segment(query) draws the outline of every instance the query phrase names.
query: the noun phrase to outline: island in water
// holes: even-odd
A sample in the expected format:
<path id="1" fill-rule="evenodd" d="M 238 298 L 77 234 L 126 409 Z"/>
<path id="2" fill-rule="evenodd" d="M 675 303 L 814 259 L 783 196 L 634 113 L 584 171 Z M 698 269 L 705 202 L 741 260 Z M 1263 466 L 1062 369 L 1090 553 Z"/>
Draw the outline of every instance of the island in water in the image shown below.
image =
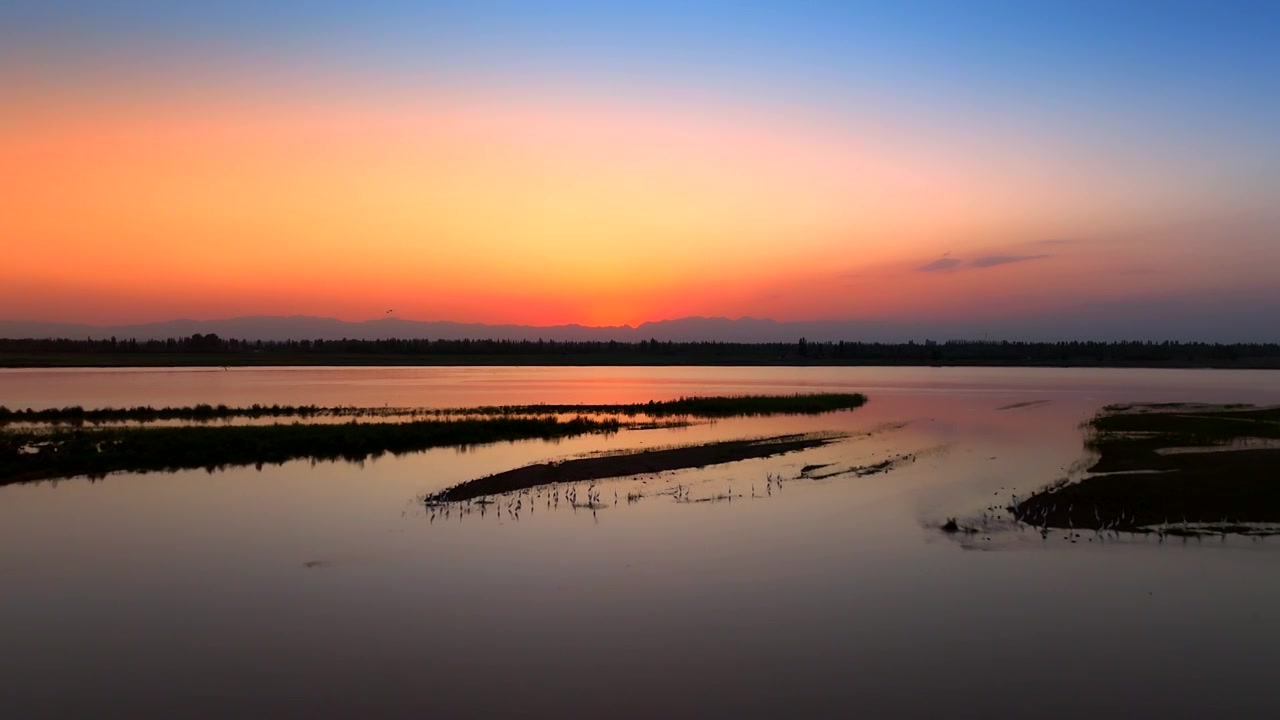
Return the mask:
<path id="1" fill-rule="evenodd" d="M 438 447 L 458 447 L 505 441 L 560 438 L 651 427 L 671 427 L 699 420 L 781 414 L 817 414 L 859 408 L 868 399 L 860 393 L 811 393 L 779 395 L 704 396 L 635 404 L 567 404 L 438 409 L 334 408 L 277 406 L 156 408 L 150 407 L 87 409 L 79 407 L 16 411 L 0 408 L 0 484 L 81 476 L 100 477 L 113 472 L 143 472 L 250 465 L 278 464 L 297 459 L 358 461 L 388 453 L 398 454 Z M 698 457 L 760 457 L 787 451 L 784 443 L 761 455 L 760 447 L 748 443 L 731 452 L 709 447 Z M 265 424 L 225 424 L 216 421 L 266 418 L 295 420 Z M 318 422 L 318 418 L 348 418 L 346 422 Z M 162 421 L 188 424 L 155 424 Z"/>
<path id="2" fill-rule="evenodd" d="M 1058 481 L 1024 499 L 1015 499 L 1007 509 L 1017 521 L 1037 527 L 1046 535 L 1055 530 L 1066 531 L 1065 537 L 1075 540 L 1080 533 L 1139 532 L 1166 535 L 1193 535 L 1207 533 L 1276 534 L 1280 528 L 1280 407 L 1165 403 L 1108 406 L 1086 424 L 1086 447 L 1098 456 L 1088 470 L 1089 476 L 1077 481 Z M 951 520 L 951 531 L 963 528 Z"/>

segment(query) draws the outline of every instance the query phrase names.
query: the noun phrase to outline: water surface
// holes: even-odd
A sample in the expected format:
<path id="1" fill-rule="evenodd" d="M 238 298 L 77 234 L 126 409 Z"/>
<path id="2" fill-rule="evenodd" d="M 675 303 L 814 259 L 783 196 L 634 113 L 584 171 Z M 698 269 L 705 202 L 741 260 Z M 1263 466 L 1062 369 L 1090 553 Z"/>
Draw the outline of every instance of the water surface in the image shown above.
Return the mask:
<path id="1" fill-rule="evenodd" d="M 0 403 L 12 407 L 261 403 L 430 407 L 539 402 L 632 402 L 691 394 L 852 390 L 870 395 L 865 408 L 824 416 L 725 420 L 686 428 L 433 451 L 354 464 L 293 462 L 282 466 L 77 479 L 0 489 L 0 716 L 307 717 L 374 715 L 453 716 L 775 717 L 779 715 L 893 717 L 1273 717 L 1280 709 L 1273 669 L 1280 663 L 1280 541 L 1227 538 L 1158 543 L 1148 537 L 1095 538 L 1073 544 L 1011 529 L 955 539 L 933 529 L 947 516 L 979 517 L 989 507 L 1076 471 L 1084 455 L 1078 424 L 1105 403 L 1131 401 L 1280 402 L 1280 374 L 1249 371 L 866 368 L 237 368 L 219 369 L 0 371 Z M 849 441 L 810 452 L 599 484 L 606 507 L 594 512 L 534 503 L 533 512 L 433 515 L 416 498 L 461 481 L 538 461 L 590 452 L 809 430 L 848 431 Z M 767 483 L 768 476 L 794 477 L 808 464 L 856 465 L 907 453 L 915 457 L 887 474 Z M 696 500 L 732 493 L 733 501 L 679 503 L 666 493 L 679 484 Z"/>

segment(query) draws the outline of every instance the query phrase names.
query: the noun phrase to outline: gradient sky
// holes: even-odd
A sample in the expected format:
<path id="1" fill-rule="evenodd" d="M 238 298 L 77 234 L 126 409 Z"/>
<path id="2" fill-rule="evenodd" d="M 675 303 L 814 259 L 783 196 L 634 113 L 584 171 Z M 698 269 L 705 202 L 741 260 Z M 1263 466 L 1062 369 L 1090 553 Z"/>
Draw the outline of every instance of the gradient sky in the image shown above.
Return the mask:
<path id="1" fill-rule="evenodd" d="M 407 2 L 311 3 L 10 2 L 0 5 L 0 319 L 118 324 L 186 317 L 305 314 L 355 320 L 379 317 L 390 307 L 402 318 L 538 324 L 620 324 L 696 315 L 779 319 L 992 320 L 1204 299 L 1230 320 L 1241 312 L 1280 312 L 1280 2 L 1096 2 L 688 3 Z"/>

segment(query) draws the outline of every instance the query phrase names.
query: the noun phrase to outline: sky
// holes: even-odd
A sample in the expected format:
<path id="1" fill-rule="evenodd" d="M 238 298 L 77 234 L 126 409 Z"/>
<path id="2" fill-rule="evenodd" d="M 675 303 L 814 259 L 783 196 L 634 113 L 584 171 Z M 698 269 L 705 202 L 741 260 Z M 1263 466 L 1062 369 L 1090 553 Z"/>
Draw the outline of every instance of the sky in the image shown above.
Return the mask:
<path id="1" fill-rule="evenodd" d="M 1158 2 L 612 2 L 118 3 L 8 0 L 0 12 L 0 320 L 125 324 L 169 319 L 301 314 L 355 320 L 383 317 L 492 323 L 617 325 L 691 316 L 819 320 L 1003 322 L 1070 317 L 1075 323 L 1130 307 L 1139 336 L 1143 308 L 1202 306 L 1254 341 L 1260 317 L 1280 315 L 1280 2 Z"/>

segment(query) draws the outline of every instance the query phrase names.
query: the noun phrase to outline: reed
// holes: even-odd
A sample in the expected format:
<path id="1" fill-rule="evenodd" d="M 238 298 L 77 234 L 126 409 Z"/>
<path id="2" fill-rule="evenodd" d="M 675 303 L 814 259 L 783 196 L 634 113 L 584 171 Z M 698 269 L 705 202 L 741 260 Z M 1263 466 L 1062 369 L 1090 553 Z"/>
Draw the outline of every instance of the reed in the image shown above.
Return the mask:
<path id="1" fill-rule="evenodd" d="M 145 472 L 203 468 L 211 471 L 225 466 L 277 464 L 298 459 L 358 461 L 388 453 L 399 454 L 446 446 L 461 446 L 532 439 L 556 439 L 592 433 L 616 432 L 623 426 L 617 419 L 500 417 L 416 420 L 405 422 L 314 424 L 299 423 L 250 426 L 226 426 L 67 428 L 12 430 L 0 432 L 0 484 L 85 475 L 96 478 L 117 471 Z"/>
<path id="2" fill-rule="evenodd" d="M 203 404 L 181 407 L 112 407 L 88 409 L 78 406 L 42 409 L 11 409 L 0 405 L 0 424 L 97 424 L 130 422 L 141 423 L 176 420 L 202 422 L 239 418 L 392 417 L 400 416 L 438 418 L 466 416 L 575 415 L 580 414 L 667 417 L 717 418 L 782 414 L 818 414 L 861 407 L 868 399 L 861 393 L 802 393 L 774 395 L 705 396 L 684 397 L 674 400 L 624 404 L 554 404 L 498 405 L 450 408 L 316 406 L 312 405 L 254 405 L 243 407 Z"/>

